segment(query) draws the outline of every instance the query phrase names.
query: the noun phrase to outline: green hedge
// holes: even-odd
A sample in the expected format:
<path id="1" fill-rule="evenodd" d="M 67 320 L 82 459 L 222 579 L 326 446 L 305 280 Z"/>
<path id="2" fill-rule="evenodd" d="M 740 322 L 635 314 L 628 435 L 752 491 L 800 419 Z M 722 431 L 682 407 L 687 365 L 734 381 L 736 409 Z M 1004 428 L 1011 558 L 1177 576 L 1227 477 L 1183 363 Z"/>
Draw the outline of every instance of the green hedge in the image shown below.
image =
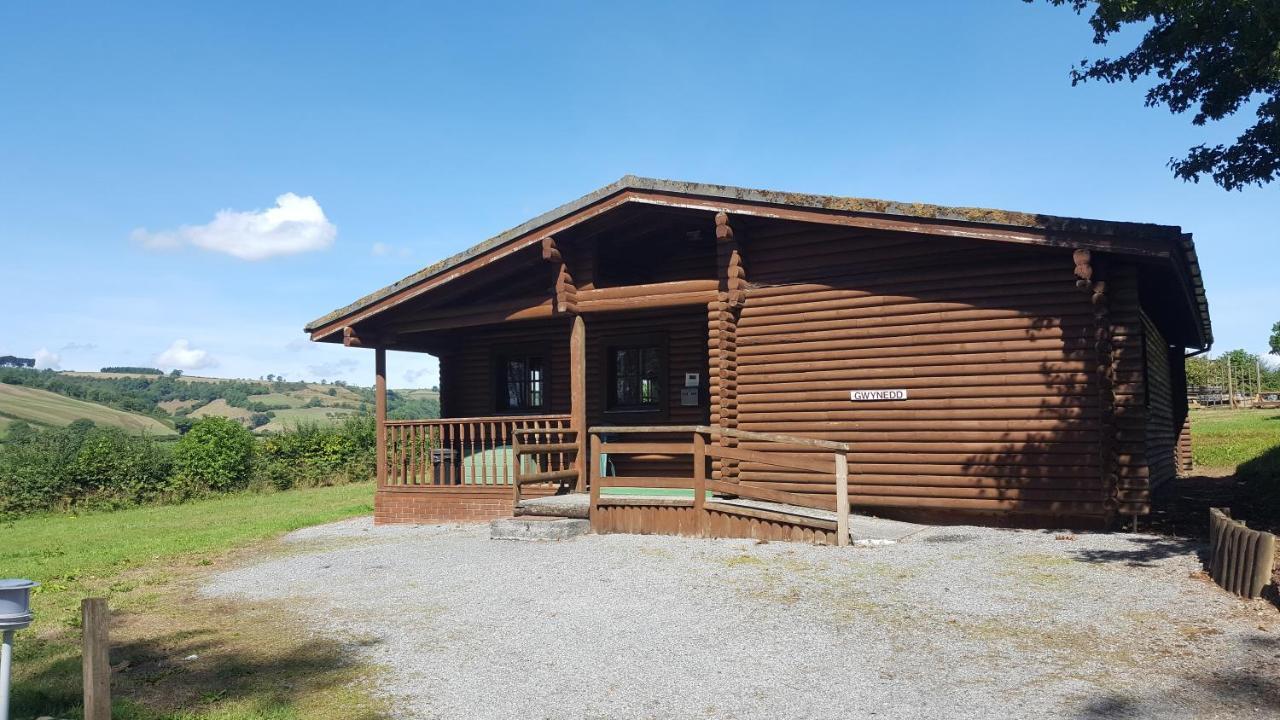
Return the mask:
<path id="1" fill-rule="evenodd" d="M 370 480 L 374 475 L 376 433 L 372 417 L 351 417 L 338 426 L 301 425 L 288 431 L 257 439 L 239 423 L 218 416 L 198 420 L 177 443 L 159 441 L 149 436 L 132 435 L 113 427 L 99 427 L 84 419 L 64 428 L 39 430 L 20 422 L 11 425 L 5 442 L 0 445 L 0 515 L 9 517 L 50 510 L 107 509 L 146 503 L 177 502 L 190 498 L 245 489 L 285 489 Z"/>

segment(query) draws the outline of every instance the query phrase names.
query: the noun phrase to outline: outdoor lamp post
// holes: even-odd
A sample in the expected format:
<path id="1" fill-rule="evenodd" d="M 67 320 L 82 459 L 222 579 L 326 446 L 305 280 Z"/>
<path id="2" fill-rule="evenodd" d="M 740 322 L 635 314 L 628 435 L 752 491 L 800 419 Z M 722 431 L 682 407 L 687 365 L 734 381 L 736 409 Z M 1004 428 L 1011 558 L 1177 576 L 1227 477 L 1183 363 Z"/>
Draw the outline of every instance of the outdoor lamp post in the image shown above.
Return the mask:
<path id="1" fill-rule="evenodd" d="M 14 632 L 30 625 L 33 618 L 30 607 L 31 590 L 39 584 L 25 579 L 0 579 L 0 630 L 4 641 L 0 649 L 0 720 L 9 720 L 9 694 Z"/>

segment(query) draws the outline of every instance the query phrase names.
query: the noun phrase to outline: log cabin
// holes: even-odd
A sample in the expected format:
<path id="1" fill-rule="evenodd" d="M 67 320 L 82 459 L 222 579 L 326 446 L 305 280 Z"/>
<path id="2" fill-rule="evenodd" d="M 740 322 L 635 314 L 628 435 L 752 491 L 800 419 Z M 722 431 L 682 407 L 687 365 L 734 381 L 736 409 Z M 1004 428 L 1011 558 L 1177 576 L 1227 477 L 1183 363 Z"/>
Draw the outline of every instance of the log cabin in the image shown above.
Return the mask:
<path id="1" fill-rule="evenodd" d="M 312 340 L 372 350 L 375 355 L 378 435 L 375 517 L 378 522 L 479 520 L 522 513 L 589 516 L 594 530 L 846 543 L 849 512 L 931 521 L 1041 527 L 1111 528 L 1149 513 L 1152 493 L 1178 473 L 1187 439 L 1184 357 L 1210 348 L 1212 331 L 1193 238 L 1178 227 L 772 191 L 627 176 L 323 316 L 304 327 Z M 429 353 L 440 360 L 441 419 L 386 419 L 386 350 Z"/>

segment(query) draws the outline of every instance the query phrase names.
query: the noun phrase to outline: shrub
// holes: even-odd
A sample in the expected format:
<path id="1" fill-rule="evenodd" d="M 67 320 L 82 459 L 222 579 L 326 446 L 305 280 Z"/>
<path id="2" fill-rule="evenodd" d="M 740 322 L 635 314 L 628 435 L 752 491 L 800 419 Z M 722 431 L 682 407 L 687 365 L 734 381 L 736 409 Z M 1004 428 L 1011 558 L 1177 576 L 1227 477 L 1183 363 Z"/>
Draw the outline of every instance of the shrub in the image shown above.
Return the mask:
<path id="1" fill-rule="evenodd" d="M 167 494 L 172 489 L 171 480 L 172 459 L 170 451 L 148 436 L 132 435 L 117 427 L 101 427 L 90 431 L 84 438 L 73 461 L 67 469 L 72 490 L 71 503 L 80 504 L 116 506 L 153 501 Z"/>
<path id="2" fill-rule="evenodd" d="M 203 490 L 226 491 L 244 488 L 249 481 L 255 441 L 249 430 L 236 421 L 216 416 L 209 416 L 195 423 L 177 443 L 174 452 L 174 468 L 178 485 L 185 492 L 197 492 Z"/>
<path id="3" fill-rule="evenodd" d="M 0 446 L 0 511 L 7 515 L 26 513 L 51 508 L 68 502 L 71 494 L 71 482 L 68 470 L 75 459 L 86 436 L 95 426 L 90 421 L 76 421 L 67 427 L 27 433 Z"/>
<path id="4" fill-rule="evenodd" d="M 0 447 L 0 514 L 11 515 L 83 505 L 102 505 L 115 506 L 155 500 L 169 492 L 171 462 L 168 450 L 150 436 L 134 436 L 114 427 L 97 427 L 89 421 L 75 421 L 69 427 L 39 431 L 30 428 Z"/>
<path id="5" fill-rule="evenodd" d="M 289 431 L 269 436 L 261 441 L 256 472 L 256 483 L 281 489 L 335 484 L 369 479 L 374 474 L 375 462 L 376 427 L 372 417 L 362 416 L 348 418 L 338 425 L 324 427 L 314 423 L 300 423 Z"/>

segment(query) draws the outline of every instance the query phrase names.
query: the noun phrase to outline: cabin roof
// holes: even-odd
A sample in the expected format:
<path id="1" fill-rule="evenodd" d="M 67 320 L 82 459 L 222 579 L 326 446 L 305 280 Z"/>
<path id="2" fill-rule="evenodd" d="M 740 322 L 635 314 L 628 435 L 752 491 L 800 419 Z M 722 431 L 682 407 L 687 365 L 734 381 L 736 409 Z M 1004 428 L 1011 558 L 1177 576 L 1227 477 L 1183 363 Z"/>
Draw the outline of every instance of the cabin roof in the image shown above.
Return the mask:
<path id="1" fill-rule="evenodd" d="M 1180 263 L 1197 312 L 1203 346 L 1207 348 L 1213 341 L 1207 301 L 1192 237 L 1178 226 L 1103 220 L 984 208 L 911 203 L 875 199 L 778 191 L 626 175 L 618 180 L 516 226 L 312 321 L 303 330 L 311 333 L 364 310 L 406 289 L 444 275 L 462 263 L 568 217 L 612 196 L 629 191 L 644 191 L 713 201 L 718 200 L 750 203 L 762 206 L 801 208 L 841 214 L 906 218 L 964 224 L 977 227 L 1019 229 L 1055 236 L 1089 236 L 1112 239 L 1120 247 L 1127 242 L 1154 241 L 1168 243 L 1170 251 L 1181 257 L 1185 264 Z"/>

